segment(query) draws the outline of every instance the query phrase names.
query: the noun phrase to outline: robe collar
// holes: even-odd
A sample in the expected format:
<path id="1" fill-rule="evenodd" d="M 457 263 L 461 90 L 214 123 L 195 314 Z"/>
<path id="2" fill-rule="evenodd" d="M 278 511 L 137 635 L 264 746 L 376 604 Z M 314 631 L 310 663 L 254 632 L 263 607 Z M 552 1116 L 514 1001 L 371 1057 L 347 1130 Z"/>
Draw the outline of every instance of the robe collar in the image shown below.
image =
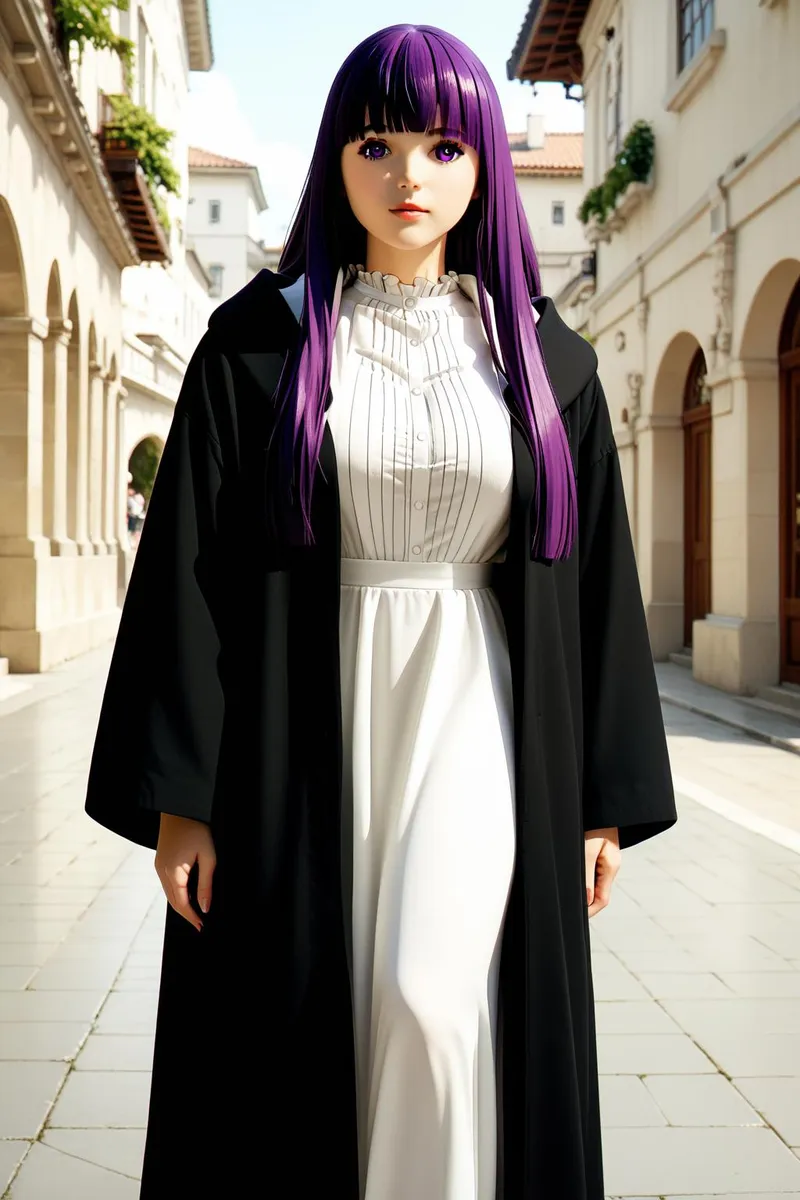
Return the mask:
<path id="1" fill-rule="evenodd" d="M 299 326 L 292 308 L 282 293 L 289 288 L 303 286 L 289 276 L 264 268 L 247 285 L 215 310 L 209 321 L 209 327 L 227 341 L 231 340 L 247 352 L 271 352 L 283 355 L 296 340 Z M 563 412 L 577 398 L 593 378 L 597 368 L 597 357 L 591 345 L 562 320 L 550 297 L 538 297 L 533 302 L 540 316 L 536 326 L 541 343 L 547 370 L 555 395 Z"/>

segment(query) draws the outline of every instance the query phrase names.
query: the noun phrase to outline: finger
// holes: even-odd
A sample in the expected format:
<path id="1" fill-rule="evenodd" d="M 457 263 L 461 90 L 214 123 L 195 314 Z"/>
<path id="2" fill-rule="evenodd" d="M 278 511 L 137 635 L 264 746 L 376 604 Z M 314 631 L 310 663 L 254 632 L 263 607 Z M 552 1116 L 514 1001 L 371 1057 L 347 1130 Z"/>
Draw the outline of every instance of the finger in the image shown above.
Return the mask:
<path id="1" fill-rule="evenodd" d="M 586 896 L 587 904 L 590 905 L 594 902 L 595 884 L 595 876 L 598 850 L 586 843 L 585 868 L 585 874 Z"/>
<path id="2" fill-rule="evenodd" d="M 203 913 L 207 913 L 210 908 L 212 897 L 212 886 L 213 876 L 216 864 L 216 860 L 214 854 L 200 854 L 198 858 L 198 879 L 197 896 L 199 907 Z"/>
<path id="3" fill-rule="evenodd" d="M 610 868 L 601 858 L 597 863 L 593 902 L 590 906 L 589 915 L 591 916 L 605 908 L 610 901 L 611 889 L 616 871 Z"/>
<path id="4" fill-rule="evenodd" d="M 170 902 L 174 910 L 196 928 L 198 932 L 202 930 L 202 924 L 191 905 L 188 892 L 188 873 L 179 868 L 178 872 L 173 872 L 170 878 L 171 898 Z"/>

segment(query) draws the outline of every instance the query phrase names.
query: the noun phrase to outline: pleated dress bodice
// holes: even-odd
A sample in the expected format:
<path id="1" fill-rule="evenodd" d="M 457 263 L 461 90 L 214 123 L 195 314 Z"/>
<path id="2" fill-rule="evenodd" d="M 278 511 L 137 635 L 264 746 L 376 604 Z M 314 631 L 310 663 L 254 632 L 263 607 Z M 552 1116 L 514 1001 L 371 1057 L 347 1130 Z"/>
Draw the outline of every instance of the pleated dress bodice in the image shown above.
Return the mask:
<path id="1" fill-rule="evenodd" d="M 513 471 L 509 417 L 476 302 L 477 281 L 470 275 L 444 274 L 436 284 L 418 277 L 413 284 L 400 283 L 393 276 L 351 268 L 352 283 L 344 289 L 334 343 L 331 380 L 333 401 L 327 414 L 340 464 L 340 495 L 343 557 L 417 561 L 484 562 L 500 554 L 507 536 Z"/>

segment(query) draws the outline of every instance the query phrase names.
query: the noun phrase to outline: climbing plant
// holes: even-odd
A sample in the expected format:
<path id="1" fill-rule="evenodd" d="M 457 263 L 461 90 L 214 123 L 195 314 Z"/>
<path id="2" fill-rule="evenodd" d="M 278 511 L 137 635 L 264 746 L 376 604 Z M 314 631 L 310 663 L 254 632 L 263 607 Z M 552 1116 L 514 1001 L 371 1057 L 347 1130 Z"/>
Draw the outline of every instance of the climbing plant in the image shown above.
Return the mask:
<path id="1" fill-rule="evenodd" d="M 595 215 L 602 224 L 613 209 L 618 198 L 632 182 L 645 182 L 649 177 L 654 162 L 655 146 L 654 132 L 651 123 L 639 120 L 632 126 L 614 162 L 602 182 L 587 193 L 578 211 L 579 220 L 585 224 Z"/>
<path id="2" fill-rule="evenodd" d="M 110 16 L 111 10 L 128 11 L 129 0 L 54 0 L 54 14 L 60 34 L 62 47 L 67 54 L 71 45 L 76 45 L 79 61 L 82 57 L 86 46 L 90 44 L 99 50 L 109 49 L 118 55 L 123 65 L 127 87 L 131 84 L 134 53 L 134 45 L 131 40 L 116 33 L 112 26 Z"/>

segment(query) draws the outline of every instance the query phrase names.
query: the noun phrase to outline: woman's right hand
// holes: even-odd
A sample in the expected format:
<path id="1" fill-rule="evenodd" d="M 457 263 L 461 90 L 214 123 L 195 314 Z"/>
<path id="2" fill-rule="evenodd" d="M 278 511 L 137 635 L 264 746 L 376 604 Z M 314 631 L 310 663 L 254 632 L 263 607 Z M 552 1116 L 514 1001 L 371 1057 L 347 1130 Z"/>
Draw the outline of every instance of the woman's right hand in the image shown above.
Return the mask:
<path id="1" fill-rule="evenodd" d="M 198 865 L 197 901 L 202 911 L 207 914 L 211 904 L 213 875 L 216 864 L 215 848 L 209 826 L 203 822 L 162 812 L 155 862 L 156 870 L 168 901 L 174 910 L 192 924 L 200 932 L 204 926 L 190 903 L 188 892 L 189 875 L 196 861 Z"/>

